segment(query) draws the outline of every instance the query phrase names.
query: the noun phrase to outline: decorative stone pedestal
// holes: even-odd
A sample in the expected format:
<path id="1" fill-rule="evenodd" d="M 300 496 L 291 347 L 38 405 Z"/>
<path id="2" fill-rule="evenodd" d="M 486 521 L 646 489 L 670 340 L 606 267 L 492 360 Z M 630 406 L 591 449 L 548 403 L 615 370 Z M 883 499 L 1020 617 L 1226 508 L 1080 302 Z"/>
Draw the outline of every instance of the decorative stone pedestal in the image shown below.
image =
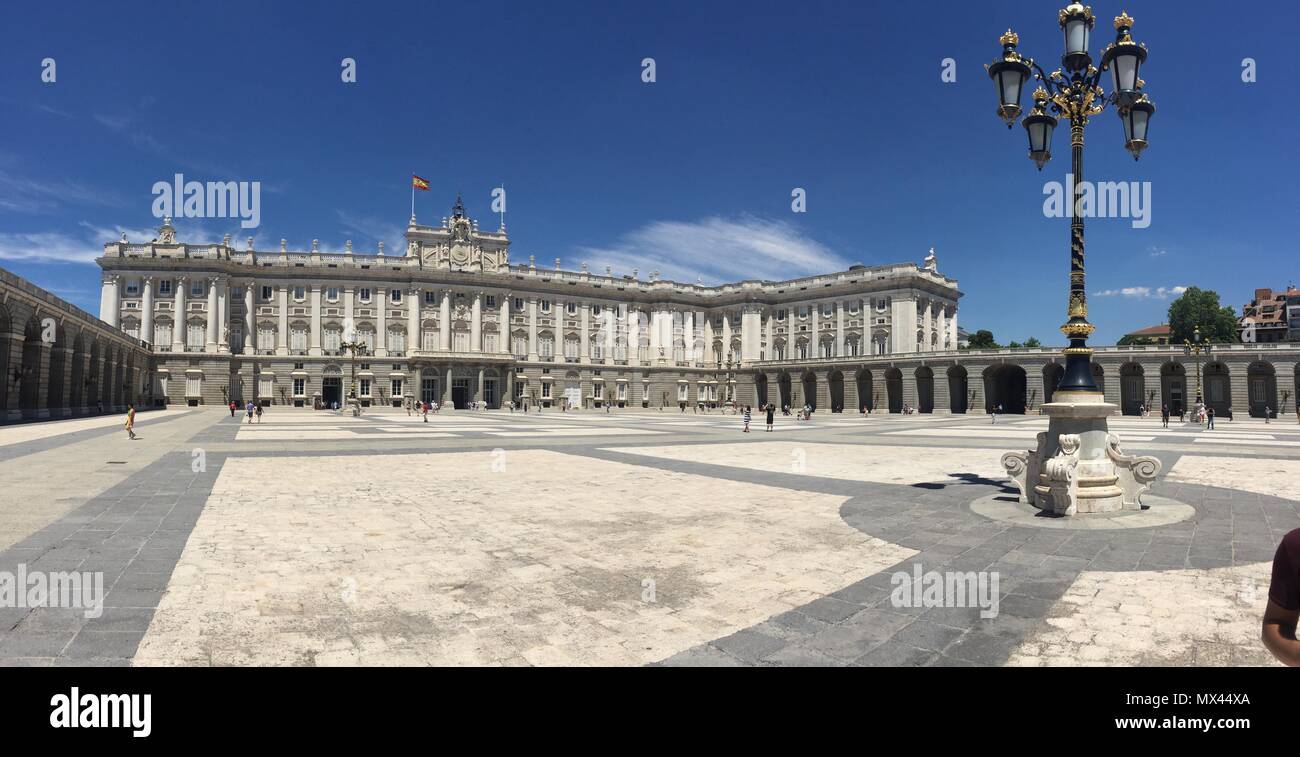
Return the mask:
<path id="1" fill-rule="evenodd" d="M 1112 512 L 1122 509 L 1142 509 L 1140 495 L 1148 490 L 1163 465 L 1156 457 L 1124 455 L 1120 447 L 1120 439 L 1108 430 L 1107 419 L 1117 406 L 1105 402 L 1101 394 L 1088 392 L 1059 392 L 1052 403 L 1043 404 L 1042 409 L 1050 418 L 1048 432 L 1037 434 L 1037 448 L 1026 451 L 1005 453 L 1002 463 L 1020 491 L 1020 501 L 1057 515 L 1069 515 Z"/>

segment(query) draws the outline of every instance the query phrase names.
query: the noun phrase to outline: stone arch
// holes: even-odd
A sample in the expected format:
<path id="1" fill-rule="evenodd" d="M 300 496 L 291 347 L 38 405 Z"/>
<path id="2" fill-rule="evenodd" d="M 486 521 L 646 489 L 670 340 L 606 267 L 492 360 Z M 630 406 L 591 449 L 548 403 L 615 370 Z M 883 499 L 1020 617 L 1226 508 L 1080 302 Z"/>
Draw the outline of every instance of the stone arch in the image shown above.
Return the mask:
<path id="1" fill-rule="evenodd" d="M 1092 378 L 1097 389 L 1104 394 L 1106 377 L 1104 369 L 1098 362 L 1090 362 Z"/>
<path id="2" fill-rule="evenodd" d="M 1120 399 L 1121 413 L 1125 415 L 1140 415 L 1142 407 L 1149 402 L 1146 392 L 1144 370 L 1137 362 L 1127 362 L 1120 366 Z"/>
<path id="3" fill-rule="evenodd" d="M 45 405 L 50 417 L 62 417 L 65 413 L 64 393 L 67 388 L 69 355 L 66 332 L 62 324 L 57 324 L 53 332 L 54 342 L 48 345 L 49 355 L 46 383 L 46 394 Z"/>
<path id="4" fill-rule="evenodd" d="M 1257 361 L 1250 364 L 1247 369 L 1247 393 L 1249 412 L 1250 417 L 1265 417 L 1266 411 L 1269 417 L 1275 417 L 1279 409 L 1276 379 L 1276 371 L 1271 363 L 1264 361 Z"/>
<path id="5" fill-rule="evenodd" d="M 1186 372 L 1183 364 L 1173 361 L 1168 361 L 1161 366 L 1160 377 L 1162 408 L 1167 406 L 1171 415 L 1182 415 L 1188 407 Z"/>
<path id="6" fill-rule="evenodd" d="M 788 371 L 782 370 L 778 376 L 778 388 L 780 404 L 782 408 L 791 406 L 793 401 L 792 382 L 792 377 Z"/>
<path id="7" fill-rule="evenodd" d="M 859 406 L 859 412 L 875 410 L 875 398 L 873 394 L 873 378 L 871 370 L 864 367 L 858 370 L 855 376 Z"/>
<path id="8" fill-rule="evenodd" d="M 808 370 L 802 374 L 801 379 L 803 398 L 803 402 L 814 410 L 817 410 L 817 378 L 815 372 Z"/>
<path id="9" fill-rule="evenodd" d="M 968 412 L 969 400 L 968 373 L 965 367 L 960 365 L 954 365 L 947 370 L 947 376 L 950 400 L 950 409 L 952 413 L 964 414 Z"/>
<path id="10" fill-rule="evenodd" d="M 901 370 L 896 367 L 891 367 L 885 371 L 885 377 L 888 408 L 889 413 L 901 413 L 903 408 L 903 383 Z"/>
<path id="11" fill-rule="evenodd" d="M 988 413 L 999 412 L 997 407 L 1001 406 L 1000 412 L 1004 414 L 1025 414 L 1027 399 L 1027 377 L 1024 369 L 1016 364 L 1005 363 L 991 366 L 983 372 L 985 391 L 985 408 Z"/>
<path id="12" fill-rule="evenodd" d="M 48 347 L 42 343 L 40 324 L 34 313 L 25 324 L 21 357 L 19 393 L 19 405 L 24 419 L 36 419 L 39 414 L 41 383 L 41 370 L 43 353 Z"/>
<path id="13" fill-rule="evenodd" d="M 1233 399 L 1231 389 L 1231 373 L 1227 365 L 1218 361 L 1211 361 L 1203 366 L 1203 399 L 1206 405 L 1213 408 L 1217 417 L 1230 417 L 1232 411 Z"/>
<path id="14" fill-rule="evenodd" d="M 915 379 L 917 387 L 917 410 L 921 413 L 934 413 L 934 373 L 932 369 L 926 366 L 921 366 L 915 370 Z"/>
<path id="15" fill-rule="evenodd" d="M 829 374 L 828 378 L 829 400 L 832 413 L 842 413 L 844 409 L 844 377 L 842 371 L 838 370 L 834 370 Z"/>
<path id="16" fill-rule="evenodd" d="M 13 376 L 13 370 L 10 365 L 10 357 L 13 347 L 13 319 L 4 303 L 0 302 L 0 421 L 5 421 L 11 389 L 14 385 Z"/>
<path id="17" fill-rule="evenodd" d="M 72 413 L 80 415 L 86 406 L 86 378 L 85 374 L 86 352 L 86 334 L 79 330 L 72 342 L 70 357 L 71 363 L 69 373 L 69 407 Z"/>
<path id="18" fill-rule="evenodd" d="M 1064 375 L 1064 366 L 1058 363 L 1049 363 L 1042 368 L 1044 392 L 1044 403 L 1049 403 L 1053 401 L 1053 397 L 1058 386 Z"/>

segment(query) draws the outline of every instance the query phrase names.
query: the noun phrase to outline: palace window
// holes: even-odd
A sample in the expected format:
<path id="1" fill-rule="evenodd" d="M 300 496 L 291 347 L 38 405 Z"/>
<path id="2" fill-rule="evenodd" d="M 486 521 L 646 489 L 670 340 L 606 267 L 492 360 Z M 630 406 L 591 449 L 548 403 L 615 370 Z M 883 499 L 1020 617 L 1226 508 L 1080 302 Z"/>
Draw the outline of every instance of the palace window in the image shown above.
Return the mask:
<path id="1" fill-rule="evenodd" d="M 341 331 L 337 326 L 331 325 L 324 330 L 323 339 L 323 348 L 327 351 L 336 353 L 341 350 L 342 336 Z"/>
<path id="2" fill-rule="evenodd" d="M 624 381 L 617 384 L 617 399 L 620 401 L 625 401 L 627 398 L 627 385 Z"/>
<path id="3" fill-rule="evenodd" d="M 402 300 L 402 293 L 400 289 L 391 289 L 389 292 L 389 298 L 391 303 L 396 305 L 401 304 Z"/>
<path id="4" fill-rule="evenodd" d="M 460 352 L 470 352 L 470 333 L 467 331 L 454 331 L 452 335 L 453 345 L 453 351 Z"/>
<path id="5" fill-rule="evenodd" d="M 513 305 L 514 311 L 518 313 L 524 312 L 525 308 L 525 304 L 523 298 L 514 298 Z"/>
<path id="6" fill-rule="evenodd" d="M 272 350 L 275 348 L 276 332 L 274 327 L 269 325 L 263 325 L 258 329 L 257 344 L 257 349 L 264 351 Z"/>
<path id="7" fill-rule="evenodd" d="M 156 345 L 169 347 L 172 342 L 172 324 L 165 322 L 155 323 L 154 329 L 153 342 Z"/>
<path id="8" fill-rule="evenodd" d="M 272 397 L 273 395 L 274 378 L 269 376 L 259 376 L 258 387 L 258 393 L 259 397 Z"/>
<path id="9" fill-rule="evenodd" d="M 327 301 L 332 302 L 337 302 L 339 297 L 339 289 L 336 287 L 328 287 L 326 290 L 326 297 Z"/>
<path id="10" fill-rule="evenodd" d="M 540 300 L 540 306 L 541 312 L 545 313 L 549 313 L 551 309 L 551 304 L 549 300 Z"/>
<path id="11" fill-rule="evenodd" d="M 205 328 L 203 324 L 199 323 L 190 323 L 187 325 L 186 338 L 186 349 L 190 351 L 202 351 L 205 344 Z"/>
<path id="12" fill-rule="evenodd" d="M 550 399 L 552 396 L 552 382 L 546 381 L 541 384 L 541 397 L 544 399 Z"/>
<path id="13" fill-rule="evenodd" d="M 371 379 L 365 378 L 359 379 L 359 392 L 361 397 L 371 397 Z"/>
<path id="14" fill-rule="evenodd" d="M 547 335 L 538 338 L 539 352 L 539 356 L 545 359 L 549 359 L 554 357 L 554 340 L 552 336 Z"/>
<path id="15" fill-rule="evenodd" d="M 591 311 L 593 316 L 598 316 L 602 313 L 602 308 L 600 304 L 596 304 L 591 306 Z"/>
<path id="16" fill-rule="evenodd" d="M 604 344 L 603 340 L 597 340 L 590 343 L 592 359 L 597 361 L 604 360 L 605 356 L 604 351 Z"/>
<path id="17" fill-rule="evenodd" d="M 592 393 L 593 399 L 599 401 L 603 400 L 603 388 L 604 390 L 603 382 L 597 382 L 593 384 Z"/>
<path id="18" fill-rule="evenodd" d="M 261 287 L 261 300 L 264 302 L 270 302 L 273 297 L 273 287 L 265 285 Z"/>
<path id="19" fill-rule="evenodd" d="M 496 353 L 498 350 L 498 335 L 494 333 L 488 333 L 483 335 L 483 351 L 489 353 Z"/>
<path id="20" fill-rule="evenodd" d="M 438 332 L 432 329 L 427 329 L 422 332 L 422 350 L 431 351 L 438 349 Z"/>
<path id="21" fill-rule="evenodd" d="M 201 377 L 195 377 L 187 376 L 186 381 L 186 396 L 191 397 L 201 396 Z"/>
<path id="22" fill-rule="evenodd" d="M 306 291 L 304 286 L 295 286 L 293 290 L 293 297 L 295 301 L 300 302 L 305 300 Z"/>
<path id="23" fill-rule="evenodd" d="M 493 308 L 497 307 L 495 295 L 487 295 L 485 299 L 486 299 L 486 307 Z"/>
<path id="24" fill-rule="evenodd" d="M 195 279 L 191 281 L 190 291 L 190 295 L 196 297 L 200 297 L 204 295 L 205 291 L 205 287 L 204 282 L 200 279 Z"/>
<path id="25" fill-rule="evenodd" d="M 577 311 L 577 307 L 576 303 L 572 302 L 567 302 L 566 309 L 567 314 L 571 315 L 575 315 Z"/>
<path id="26" fill-rule="evenodd" d="M 158 281 L 158 291 L 159 295 L 168 295 L 172 294 L 172 281 L 169 279 L 163 279 Z"/>
<path id="27" fill-rule="evenodd" d="M 296 326 L 291 329 L 290 349 L 296 352 L 305 352 L 308 348 L 308 337 L 307 328 L 300 326 Z"/>
<path id="28" fill-rule="evenodd" d="M 425 304 L 430 305 L 436 305 L 436 292 L 432 291 L 425 291 L 423 294 Z"/>
<path id="29" fill-rule="evenodd" d="M 304 397 L 306 392 L 306 378 L 293 378 L 293 395 L 296 397 Z"/>
<path id="30" fill-rule="evenodd" d="M 389 330 L 387 337 L 387 344 L 390 354 L 404 353 L 406 349 L 406 335 L 404 330 Z"/>
<path id="31" fill-rule="evenodd" d="M 686 402 L 689 398 L 689 385 L 686 383 L 678 383 L 678 402 Z"/>
<path id="32" fill-rule="evenodd" d="M 391 396 L 395 398 L 403 396 L 403 379 L 397 378 L 393 378 L 390 385 L 391 391 Z"/>
<path id="33" fill-rule="evenodd" d="M 371 289 L 367 287 L 365 288 L 359 288 L 358 293 L 359 300 L 363 303 L 369 303 L 371 300 Z"/>
<path id="34" fill-rule="evenodd" d="M 564 356 L 567 361 L 576 361 L 579 357 L 579 349 L 580 345 L 578 339 L 574 337 L 567 337 L 564 342 Z"/>
<path id="35" fill-rule="evenodd" d="M 139 280 L 132 279 L 127 281 L 125 291 L 126 296 L 131 297 L 139 296 L 140 292 L 140 284 Z"/>

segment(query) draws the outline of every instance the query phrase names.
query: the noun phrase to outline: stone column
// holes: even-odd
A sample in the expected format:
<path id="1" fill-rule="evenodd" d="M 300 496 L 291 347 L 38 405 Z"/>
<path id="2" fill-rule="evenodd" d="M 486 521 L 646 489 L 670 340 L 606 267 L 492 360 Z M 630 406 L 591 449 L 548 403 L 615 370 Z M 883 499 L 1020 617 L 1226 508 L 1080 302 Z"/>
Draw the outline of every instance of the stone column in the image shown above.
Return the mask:
<path id="1" fill-rule="evenodd" d="M 761 306 L 751 303 L 742 308 L 741 338 L 742 342 L 742 353 L 738 358 L 743 364 L 748 364 L 759 359 L 759 355 L 761 348 Z"/>
<path id="2" fill-rule="evenodd" d="M 448 289 L 444 289 L 441 293 L 441 298 L 439 316 L 439 325 L 440 335 L 439 339 L 441 351 L 450 351 L 452 347 L 451 342 L 451 304 L 452 290 Z"/>
<path id="3" fill-rule="evenodd" d="M 640 365 L 639 347 L 640 327 L 639 319 L 640 315 L 639 309 L 633 305 L 629 305 L 627 312 L 627 335 L 628 363 L 631 367 Z"/>
<path id="4" fill-rule="evenodd" d="M 356 341 L 356 327 L 354 305 L 355 289 L 351 286 L 345 286 L 343 289 L 344 320 L 342 337 L 344 341 L 352 342 Z"/>
<path id="5" fill-rule="evenodd" d="M 485 401 L 485 369 L 479 366 L 478 373 L 477 389 L 474 399 L 478 402 Z"/>
<path id="6" fill-rule="evenodd" d="M 448 366 L 445 371 L 445 380 L 442 389 L 443 398 L 440 404 L 445 408 L 450 408 L 452 405 L 452 376 L 453 370 L 451 366 Z"/>
<path id="7" fill-rule="evenodd" d="M 470 349 L 471 352 L 482 352 L 482 291 L 474 291 L 472 295 Z"/>
<path id="8" fill-rule="evenodd" d="M 957 311 L 957 306 L 953 305 L 951 317 L 948 322 L 951 344 L 951 348 L 955 350 L 958 348 L 958 334 Z"/>
<path id="9" fill-rule="evenodd" d="M 587 363 L 591 362 L 590 344 L 589 334 L 590 328 L 590 306 L 588 302 L 584 301 L 579 304 L 579 363 Z"/>
<path id="10" fill-rule="evenodd" d="M 601 308 L 601 328 L 603 333 L 605 350 L 603 362 L 607 365 L 614 365 L 615 339 L 615 334 L 618 324 L 618 308 L 616 304 L 612 310 L 608 304 Z M 606 392 L 610 391 L 607 386 Z"/>
<path id="11" fill-rule="evenodd" d="M 229 279 L 222 276 L 217 285 L 218 291 L 218 352 L 226 353 L 230 351 L 228 328 L 230 320 L 229 295 Z"/>
<path id="12" fill-rule="evenodd" d="M 768 360 L 774 359 L 775 349 L 774 337 L 775 333 L 774 328 L 775 314 L 770 308 L 766 314 L 765 333 L 765 347 L 764 358 Z"/>
<path id="13" fill-rule="evenodd" d="M 503 355 L 510 354 L 512 335 L 510 325 L 511 321 L 510 314 L 511 293 L 506 291 L 501 293 L 501 302 L 499 307 L 498 328 L 499 339 L 498 352 Z"/>
<path id="14" fill-rule="evenodd" d="M 217 352 L 218 335 L 218 317 L 219 319 L 217 296 L 217 277 L 207 277 L 207 305 L 205 351 L 211 353 Z"/>
<path id="15" fill-rule="evenodd" d="M 107 274 L 102 281 L 100 318 L 114 328 L 120 328 L 120 277 L 116 274 Z"/>
<path id="16" fill-rule="evenodd" d="M 722 325 L 722 360 L 726 361 L 727 352 L 731 349 L 732 334 L 730 313 L 724 311 Z"/>
<path id="17" fill-rule="evenodd" d="M 388 301 L 390 294 L 388 288 L 377 290 L 377 320 L 374 350 L 373 354 L 379 358 L 387 355 L 386 343 L 387 333 L 387 317 Z"/>
<path id="18" fill-rule="evenodd" d="M 938 312 L 937 333 L 938 331 L 938 349 L 943 350 L 953 348 L 948 341 L 949 338 L 947 316 L 948 305 L 941 303 Z"/>
<path id="19" fill-rule="evenodd" d="M 154 305 L 153 276 L 144 276 L 141 283 L 142 291 L 142 302 L 141 331 L 140 338 L 152 345 L 154 341 Z"/>
<path id="20" fill-rule="evenodd" d="M 538 304 L 536 296 L 530 294 L 527 299 L 528 331 L 528 361 L 538 361 L 539 357 L 538 350 Z"/>
<path id="21" fill-rule="evenodd" d="M 320 284 L 312 284 L 309 289 L 310 315 L 309 355 L 322 355 L 321 344 L 322 317 L 321 288 Z"/>
<path id="22" fill-rule="evenodd" d="M 245 354 L 255 354 L 256 344 L 255 307 L 255 292 L 256 282 L 252 278 L 245 281 L 244 303 L 245 315 L 245 329 L 243 350 Z"/>
<path id="23" fill-rule="evenodd" d="M 288 355 L 289 351 L 288 318 L 289 307 L 288 302 L 288 285 L 282 282 L 278 288 L 278 324 L 276 346 L 276 355 Z"/>
<path id="24" fill-rule="evenodd" d="M 188 324 L 186 314 L 186 293 L 189 282 L 185 276 L 177 276 L 174 282 L 174 304 L 172 346 L 172 352 L 178 353 L 184 351 L 187 338 Z M 92 408 L 94 403 L 88 403 Z"/>
<path id="25" fill-rule="evenodd" d="M 659 354 L 659 348 L 661 344 L 663 313 L 657 306 L 651 313 L 651 317 L 649 339 L 649 360 L 652 365 L 656 364 Z"/>
<path id="26" fill-rule="evenodd" d="M 835 305 L 836 331 L 835 356 L 840 357 L 845 355 L 846 340 L 845 339 L 845 315 L 842 300 L 836 300 Z"/>
<path id="27" fill-rule="evenodd" d="M 413 286 L 408 293 L 409 298 L 407 318 L 407 339 L 406 352 L 408 356 L 422 348 L 421 339 L 421 330 L 420 326 L 421 318 L 420 310 L 421 306 L 421 289 L 417 286 Z M 415 395 L 418 397 L 419 384 Z"/>
<path id="28" fill-rule="evenodd" d="M 703 327 L 705 347 L 704 361 L 707 366 L 715 366 L 717 358 L 715 355 L 713 347 L 714 337 L 712 319 L 706 312 L 703 321 Z"/>

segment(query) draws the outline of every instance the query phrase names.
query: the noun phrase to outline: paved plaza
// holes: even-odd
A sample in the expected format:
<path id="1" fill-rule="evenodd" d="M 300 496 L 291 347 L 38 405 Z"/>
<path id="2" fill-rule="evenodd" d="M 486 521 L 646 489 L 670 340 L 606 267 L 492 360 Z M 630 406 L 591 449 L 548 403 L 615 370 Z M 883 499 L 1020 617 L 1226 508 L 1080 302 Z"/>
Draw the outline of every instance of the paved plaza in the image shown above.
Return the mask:
<path id="1" fill-rule="evenodd" d="M 0 571 L 102 573 L 106 595 L 98 618 L 78 608 L 0 607 L 0 665 L 1269 665 L 1273 661 L 1258 641 L 1273 552 L 1282 535 L 1300 525 L 1300 426 L 1282 421 L 1219 421 L 1217 430 L 1131 417 L 1111 419 L 1128 452 L 1158 456 L 1165 465 L 1142 520 L 1043 519 L 1017 514 L 1013 489 L 998 462 L 1003 452 L 1032 446 L 1048 419 L 1029 416 L 817 414 L 807 423 L 779 415 L 770 434 L 757 413 L 748 435 L 737 416 L 671 411 L 453 412 L 421 418 L 385 408 L 361 416 L 275 407 L 253 426 L 217 408 L 182 408 L 140 414 L 137 441 L 127 441 L 118 416 L 0 428 Z M 979 606 L 903 606 L 896 598 L 897 575 L 923 572 L 996 574 L 996 613 Z"/>

